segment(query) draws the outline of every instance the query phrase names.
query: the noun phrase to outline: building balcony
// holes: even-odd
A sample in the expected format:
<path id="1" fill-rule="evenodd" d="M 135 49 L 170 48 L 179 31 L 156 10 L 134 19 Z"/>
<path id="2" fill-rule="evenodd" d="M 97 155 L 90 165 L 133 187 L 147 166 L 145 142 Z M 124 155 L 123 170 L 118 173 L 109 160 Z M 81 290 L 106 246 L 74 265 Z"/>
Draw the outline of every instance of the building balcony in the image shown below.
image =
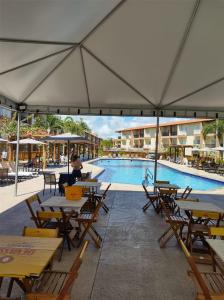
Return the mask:
<path id="1" fill-rule="evenodd" d="M 193 129 L 193 134 L 196 135 L 201 135 L 201 130 L 199 129 L 195 129 L 194 131 Z"/>
<path id="2" fill-rule="evenodd" d="M 187 137 L 187 133 L 184 131 L 179 131 L 178 134 L 179 137 Z"/>
<path id="3" fill-rule="evenodd" d="M 164 137 L 168 137 L 170 135 L 169 132 L 161 132 L 161 136 Z"/>
<path id="4" fill-rule="evenodd" d="M 167 136 L 160 136 L 163 138 L 167 139 L 168 138 L 169 140 L 170 136 L 169 135 Z"/>

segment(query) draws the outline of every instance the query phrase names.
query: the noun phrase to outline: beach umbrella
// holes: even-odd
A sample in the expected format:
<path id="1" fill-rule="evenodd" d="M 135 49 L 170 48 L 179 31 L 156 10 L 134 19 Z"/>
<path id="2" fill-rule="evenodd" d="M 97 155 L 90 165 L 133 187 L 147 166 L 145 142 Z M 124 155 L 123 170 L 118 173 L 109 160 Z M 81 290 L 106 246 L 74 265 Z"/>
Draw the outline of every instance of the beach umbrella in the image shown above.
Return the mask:
<path id="1" fill-rule="evenodd" d="M 46 144 L 42 142 L 31 138 L 28 138 L 24 139 L 20 139 L 19 141 L 19 145 L 44 145 Z M 29 148 L 28 151 L 28 160 L 31 160 L 31 148 Z M 17 144 L 17 141 L 11 141 L 13 142 L 8 142 L 11 144 Z"/>
<path id="2" fill-rule="evenodd" d="M 75 134 L 69 133 L 62 133 L 64 134 L 55 135 L 44 138 L 44 141 L 46 141 L 54 143 L 62 143 L 67 142 L 68 154 L 68 163 L 67 161 L 68 172 L 69 174 L 69 166 L 70 148 L 70 142 L 80 143 L 84 142 L 86 143 L 90 143 L 89 140 L 84 137 Z"/>
<path id="3" fill-rule="evenodd" d="M 0 144 L 2 142 L 3 143 L 8 142 L 8 140 L 1 138 L 0 139 Z"/>
<path id="4" fill-rule="evenodd" d="M 218 147 L 213 148 L 215 152 L 216 151 L 220 151 L 224 152 L 224 147 L 220 146 Z"/>
<path id="5" fill-rule="evenodd" d="M 200 150 L 199 148 L 194 147 L 193 146 L 192 151 L 197 152 L 201 151 Z"/>
<path id="6" fill-rule="evenodd" d="M 198 151 L 203 152 L 214 152 L 214 149 L 212 148 L 205 147 L 203 148 L 198 149 Z"/>
<path id="7" fill-rule="evenodd" d="M 46 144 L 45 143 L 34 139 L 28 138 L 24 139 L 19 140 L 19 144 L 21 145 L 25 144 L 23 145 L 27 144 L 34 145 L 39 145 L 37 144 L 42 145 Z M 11 141 L 13 142 L 8 142 L 11 144 L 17 144 L 17 141 Z"/>

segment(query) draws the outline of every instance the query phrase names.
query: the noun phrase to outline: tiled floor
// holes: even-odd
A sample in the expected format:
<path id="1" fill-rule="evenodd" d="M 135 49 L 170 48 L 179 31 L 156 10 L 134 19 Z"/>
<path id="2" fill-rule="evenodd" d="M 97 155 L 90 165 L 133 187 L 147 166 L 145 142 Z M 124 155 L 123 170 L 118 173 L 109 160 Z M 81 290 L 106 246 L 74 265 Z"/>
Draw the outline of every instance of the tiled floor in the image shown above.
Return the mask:
<path id="1" fill-rule="evenodd" d="M 182 300 L 194 299 L 194 287 L 186 272 L 188 268 L 186 261 L 175 240 L 171 241 L 166 248 L 160 250 L 157 240 L 166 227 L 164 219 L 157 215 L 150 209 L 144 214 L 141 209 L 145 202 L 145 196 L 143 192 L 110 191 L 106 202 L 110 208 L 110 212 L 106 215 L 104 211 L 101 211 L 99 220 L 97 223 L 97 228 L 104 238 L 102 248 L 97 250 L 91 241 L 86 254 L 77 280 L 72 291 L 72 299 L 85 300 L 90 299 L 94 300 L 121 299 L 136 300 L 140 299 L 165 300 Z M 0 234 L 21 234 L 24 225 L 32 225 L 26 205 L 23 202 L 0 215 Z M 70 252 L 65 249 L 61 263 L 55 262 L 55 267 L 68 270 L 78 250 L 74 249 Z M 212 201 L 220 206 L 224 207 L 224 197 L 211 195 L 196 195 L 207 201 Z M 48 192 L 45 198 L 50 197 Z M 14 293 L 18 293 L 17 289 Z"/>

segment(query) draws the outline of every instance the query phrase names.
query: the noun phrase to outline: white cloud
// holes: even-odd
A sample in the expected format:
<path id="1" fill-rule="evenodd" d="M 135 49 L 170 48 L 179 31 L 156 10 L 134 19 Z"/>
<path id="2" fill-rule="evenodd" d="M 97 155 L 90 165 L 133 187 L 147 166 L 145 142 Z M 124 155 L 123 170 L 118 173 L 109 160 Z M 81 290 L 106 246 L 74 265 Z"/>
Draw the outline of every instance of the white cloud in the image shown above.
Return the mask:
<path id="1" fill-rule="evenodd" d="M 156 122 L 156 118 L 154 117 L 127 117 L 105 116 L 73 116 L 74 121 L 75 120 L 80 120 L 81 118 L 86 122 L 93 132 L 97 134 L 99 137 L 106 138 L 112 138 L 117 136 L 118 135 L 115 131 L 125 128 L 134 127 L 139 125 L 148 124 L 155 124 Z M 161 123 L 175 120 L 175 118 L 160 118 Z"/>

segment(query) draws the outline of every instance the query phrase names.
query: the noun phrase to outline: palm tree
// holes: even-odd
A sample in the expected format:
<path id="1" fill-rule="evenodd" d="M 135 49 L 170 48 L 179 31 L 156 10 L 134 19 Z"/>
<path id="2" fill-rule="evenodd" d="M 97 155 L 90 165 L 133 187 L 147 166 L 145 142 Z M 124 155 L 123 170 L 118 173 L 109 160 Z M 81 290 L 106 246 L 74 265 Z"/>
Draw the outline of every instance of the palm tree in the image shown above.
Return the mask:
<path id="1" fill-rule="evenodd" d="M 223 141 L 224 127 L 224 120 L 220 120 L 218 119 L 214 121 L 203 126 L 203 128 L 202 133 L 205 139 L 207 135 L 211 133 L 215 133 L 216 135 L 216 146 L 223 145 Z"/>

